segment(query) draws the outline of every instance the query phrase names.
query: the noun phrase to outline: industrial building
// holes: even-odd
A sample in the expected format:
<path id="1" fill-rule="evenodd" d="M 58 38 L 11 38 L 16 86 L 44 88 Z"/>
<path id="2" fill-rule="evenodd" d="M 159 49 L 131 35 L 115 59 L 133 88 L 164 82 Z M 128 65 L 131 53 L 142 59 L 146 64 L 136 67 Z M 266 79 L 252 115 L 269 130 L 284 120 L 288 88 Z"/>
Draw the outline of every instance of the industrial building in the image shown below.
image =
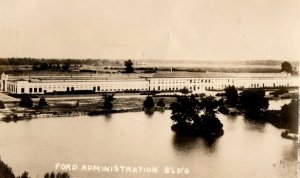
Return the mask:
<path id="1" fill-rule="evenodd" d="M 298 77 L 292 76 L 286 73 L 220 73 L 214 72 L 210 73 L 190 72 L 159 72 L 147 77 L 134 75 L 136 77 L 131 77 L 127 74 L 117 74 L 105 77 L 100 75 L 87 77 L 88 76 L 9 76 L 3 73 L 1 74 L 0 91 L 16 94 L 42 94 L 60 92 L 88 91 L 97 92 L 115 92 L 138 91 L 177 91 L 185 87 L 194 92 L 202 92 L 206 90 L 222 90 L 228 86 L 234 86 L 237 88 L 251 88 L 286 87 L 298 87 Z"/>

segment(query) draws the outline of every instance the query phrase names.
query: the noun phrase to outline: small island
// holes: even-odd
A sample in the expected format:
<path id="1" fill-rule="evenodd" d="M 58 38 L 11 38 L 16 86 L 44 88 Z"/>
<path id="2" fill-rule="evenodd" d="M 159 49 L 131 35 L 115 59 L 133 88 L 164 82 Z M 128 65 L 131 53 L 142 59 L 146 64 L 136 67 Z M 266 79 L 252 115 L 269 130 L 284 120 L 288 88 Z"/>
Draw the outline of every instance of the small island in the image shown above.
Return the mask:
<path id="1" fill-rule="evenodd" d="M 223 124 L 220 121 L 216 116 L 216 110 L 219 104 L 214 97 L 210 96 L 206 96 L 202 93 L 201 95 L 177 96 L 177 100 L 171 104 L 171 108 L 172 112 L 171 118 L 175 123 L 171 126 L 172 130 L 179 134 L 199 135 L 208 138 L 213 138 L 221 136 L 224 132 L 222 128 Z"/>

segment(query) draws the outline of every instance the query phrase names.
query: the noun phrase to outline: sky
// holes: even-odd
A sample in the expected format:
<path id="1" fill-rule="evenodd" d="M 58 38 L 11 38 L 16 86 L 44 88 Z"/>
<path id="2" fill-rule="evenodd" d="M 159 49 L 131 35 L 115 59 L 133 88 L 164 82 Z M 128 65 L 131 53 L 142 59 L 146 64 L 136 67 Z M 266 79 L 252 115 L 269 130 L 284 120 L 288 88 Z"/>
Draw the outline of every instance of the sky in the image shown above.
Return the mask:
<path id="1" fill-rule="evenodd" d="M 294 0 L 161 0 L 0 0 L 0 57 L 66 58 L 123 59 L 140 59 L 193 60 L 258 60 L 262 59 L 285 60 L 300 60 L 300 0 Z"/>

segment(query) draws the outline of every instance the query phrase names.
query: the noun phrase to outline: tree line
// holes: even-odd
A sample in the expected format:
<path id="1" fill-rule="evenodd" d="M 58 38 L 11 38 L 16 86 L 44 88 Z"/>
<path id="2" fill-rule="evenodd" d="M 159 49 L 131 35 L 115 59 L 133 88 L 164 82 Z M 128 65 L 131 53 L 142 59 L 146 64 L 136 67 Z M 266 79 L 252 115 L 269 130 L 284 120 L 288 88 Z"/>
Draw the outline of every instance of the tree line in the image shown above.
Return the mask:
<path id="1" fill-rule="evenodd" d="M 26 171 L 25 171 L 19 176 L 15 176 L 11 167 L 10 167 L 0 159 L 0 178 L 30 178 L 29 173 Z M 70 178 L 71 176 L 66 172 L 60 172 L 54 173 L 56 172 L 50 172 L 52 173 L 48 173 L 44 174 L 44 178 Z"/>
<path id="2" fill-rule="evenodd" d="M 54 59 L 34 58 L 17 58 L 11 57 L 13 58 L 0 58 L 0 65 L 16 65 L 14 66 L 21 65 L 39 65 L 43 64 L 54 65 L 60 64 L 59 65 L 67 64 L 66 63 L 74 65 L 122 65 L 122 62 L 118 60 L 100 59 Z"/>

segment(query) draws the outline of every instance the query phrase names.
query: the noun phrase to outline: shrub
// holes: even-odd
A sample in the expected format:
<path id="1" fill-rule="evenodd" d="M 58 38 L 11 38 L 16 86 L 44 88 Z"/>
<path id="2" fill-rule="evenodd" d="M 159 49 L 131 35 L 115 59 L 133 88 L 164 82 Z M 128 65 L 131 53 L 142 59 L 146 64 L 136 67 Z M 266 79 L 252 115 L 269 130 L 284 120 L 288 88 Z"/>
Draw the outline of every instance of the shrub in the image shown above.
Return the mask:
<path id="1" fill-rule="evenodd" d="M 103 95 L 104 102 L 103 103 L 103 107 L 101 108 L 105 109 L 108 113 L 111 113 L 113 106 L 112 101 L 113 103 L 114 97 L 113 93 L 112 95 L 109 95 L 105 93 Z"/>
<path id="2" fill-rule="evenodd" d="M 157 106 L 164 108 L 165 107 L 165 103 L 163 99 L 164 98 L 162 98 L 158 101 Z"/>
<path id="3" fill-rule="evenodd" d="M 44 97 L 44 96 L 40 98 L 38 105 L 39 108 L 43 108 L 48 106 L 48 105 Z"/>
<path id="4" fill-rule="evenodd" d="M 225 94 L 227 103 L 231 106 L 235 106 L 237 104 L 238 100 L 238 94 L 237 89 L 233 86 L 228 86 L 230 87 L 226 87 L 225 90 Z"/>
<path id="5" fill-rule="evenodd" d="M 5 109 L 5 106 L 3 101 L 1 99 L 0 101 L 0 109 Z"/>
<path id="6" fill-rule="evenodd" d="M 154 106 L 154 102 L 152 97 L 148 95 L 143 103 L 144 108 L 147 110 L 151 110 Z"/>
<path id="7" fill-rule="evenodd" d="M 23 95 L 19 103 L 19 106 L 22 107 L 30 108 L 33 107 L 33 102 L 30 96 L 28 95 Z"/>
<path id="8" fill-rule="evenodd" d="M 240 99 L 240 103 L 243 109 L 244 109 L 247 111 L 248 111 L 253 114 L 263 111 L 267 110 L 267 109 L 269 105 L 268 99 L 264 97 L 265 95 L 265 91 L 261 89 L 245 89 L 241 94 Z"/>

